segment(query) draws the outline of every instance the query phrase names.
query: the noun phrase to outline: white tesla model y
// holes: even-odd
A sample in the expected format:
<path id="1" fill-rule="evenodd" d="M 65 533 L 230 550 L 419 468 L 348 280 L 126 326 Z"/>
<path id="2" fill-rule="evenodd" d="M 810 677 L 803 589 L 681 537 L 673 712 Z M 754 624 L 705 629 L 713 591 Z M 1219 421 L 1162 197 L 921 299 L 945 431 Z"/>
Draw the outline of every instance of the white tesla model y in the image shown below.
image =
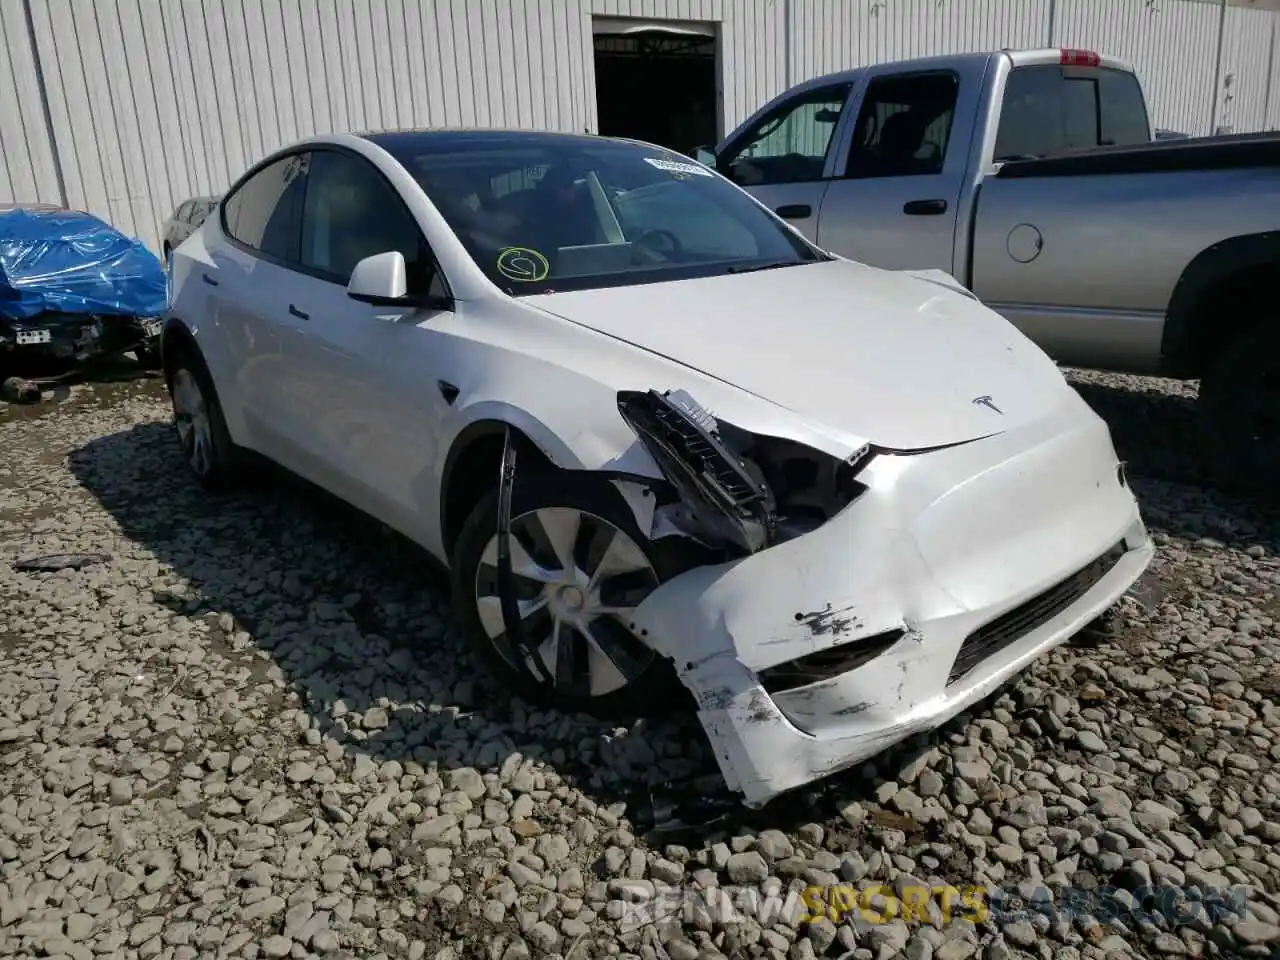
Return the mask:
<path id="1" fill-rule="evenodd" d="M 1043 352 L 944 273 L 887 272 L 828 255 L 720 175 L 667 150 L 631 141 L 535 132 L 430 131 L 322 136 L 283 149 L 248 170 L 175 257 L 162 355 L 179 437 L 192 470 L 210 488 L 235 482 L 248 452 L 264 455 L 410 537 L 451 569 L 456 613 L 482 660 L 523 696 L 568 710 L 670 709 L 669 684 L 682 683 L 692 697 L 727 782 L 750 806 L 857 762 L 958 713 L 1109 608 L 1146 568 L 1153 550 L 1107 429 Z"/>

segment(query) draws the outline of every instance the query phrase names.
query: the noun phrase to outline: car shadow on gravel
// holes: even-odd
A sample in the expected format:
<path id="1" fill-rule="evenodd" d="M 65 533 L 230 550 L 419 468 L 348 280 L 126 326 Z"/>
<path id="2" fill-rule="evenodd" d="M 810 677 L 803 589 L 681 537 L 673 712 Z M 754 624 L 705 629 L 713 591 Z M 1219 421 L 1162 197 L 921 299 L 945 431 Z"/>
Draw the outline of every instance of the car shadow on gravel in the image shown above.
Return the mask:
<path id="1" fill-rule="evenodd" d="M 189 477 L 167 424 L 149 422 L 95 440 L 72 453 L 68 464 L 77 481 L 101 503 L 127 538 L 144 548 L 161 566 L 148 600 L 203 625 L 205 648 L 229 660 L 246 686 L 278 682 L 276 717 L 255 717 L 255 732 L 293 740 L 305 757 L 308 739 L 318 764 L 328 739 L 342 744 L 326 761 L 351 764 L 354 778 L 378 776 L 376 767 L 388 761 L 434 765 L 442 773 L 463 768 L 500 769 L 507 781 L 517 775 L 526 759 L 540 759 L 599 806 L 611 805 L 643 827 L 655 783 L 695 779 L 695 794 L 705 797 L 705 784 L 723 784 L 704 736 L 692 713 L 614 726 L 589 717 L 545 711 L 514 698 L 483 671 L 451 629 L 446 577 L 419 548 L 304 481 L 271 469 L 246 492 L 211 498 Z M 876 784 L 868 765 L 828 781 L 815 793 L 800 791 L 752 813 L 734 803 L 714 834 L 744 826 L 791 828 L 871 796 Z M 193 674 L 178 682 L 195 692 L 202 680 Z M 289 719 L 304 710 L 310 733 Z M 209 749 L 234 749 L 235 732 L 228 726 L 228 742 Z M 680 800 L 680 790 L 657 795 Z M 692 839 L 706 839 L 707 833 L 694 829 Z"/>

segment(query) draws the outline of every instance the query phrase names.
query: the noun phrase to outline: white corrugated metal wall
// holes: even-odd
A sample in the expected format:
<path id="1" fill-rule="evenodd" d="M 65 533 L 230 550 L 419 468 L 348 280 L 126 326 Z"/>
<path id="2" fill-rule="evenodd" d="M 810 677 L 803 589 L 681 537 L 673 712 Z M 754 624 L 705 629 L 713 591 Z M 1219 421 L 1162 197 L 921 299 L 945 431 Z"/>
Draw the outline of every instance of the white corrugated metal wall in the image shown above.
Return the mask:
<path id="1" fill-rule="evenodd" d="M 158 225 L 184 197 L 219 192 L 247 165 L 283 143 L 317 132 L 425 125 L 514 125 L 567 130 L 596 129 L 591 24 L 592 15 L 714 22 L 721 36 L 722 110 L 726 131 L 790 83 L 849 66 L 934 53 L 1066 44 L 1108 51 L 1136 63 L 1159 125 L 1205 134 L 1215 125 L 1242 130 L 1280 127 L 1280 68 L 1273 63 L 1277 13 L 1233 5 L 1225 16 L 1219 76 L 1231 81 L 1214 84 L 1220 9 L 1217 0 L 113 0 L 6 0 L 0 4 L 0 76 L 9 78 L 13 95 L 0 101 L 0 200 L 46 200 L 86 208 L 156 246 Z"/>

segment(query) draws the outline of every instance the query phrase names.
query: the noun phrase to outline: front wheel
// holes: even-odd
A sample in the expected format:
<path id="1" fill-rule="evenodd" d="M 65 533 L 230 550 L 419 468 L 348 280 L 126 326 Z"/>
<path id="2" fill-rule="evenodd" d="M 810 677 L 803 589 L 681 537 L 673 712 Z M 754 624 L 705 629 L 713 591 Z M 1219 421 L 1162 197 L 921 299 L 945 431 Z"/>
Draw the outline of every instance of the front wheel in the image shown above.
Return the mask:
<path id="1" fill-rule="evenodd" d="M 1204 442 L 1216 481 L 1237 492 L 1275 497 L 1280 489 L 1280 320 L 1260 323 L 1241 334 L 1223 349 L 1202 378 L 1199 400 Z"/>
<path id="2" fill-rule="evenodd" d="M 533 702 L 568 712 L 584 712 L 603 717 L 642 714 L 660 706 L 670 709 L 671 695 L 681 690 L 670 661 L 655 652 L 629 625 L 630 613 L 665 580 L 693 564 L 694 558 L 684 543 L 649 542 L 638 529 L 628 506 L 612 486 L 598 478 L 546 470 L 517 476 L 511 498 L 510 553 L 516 603 L 527 648 L 534 648 L 551 682 L 539 679 L 524 652 L 507 637 L 498 590 L 497 491 L 485 495 L 466 521 L 452 555 L 454 608 L 479 659 L 515 692 Z"/>

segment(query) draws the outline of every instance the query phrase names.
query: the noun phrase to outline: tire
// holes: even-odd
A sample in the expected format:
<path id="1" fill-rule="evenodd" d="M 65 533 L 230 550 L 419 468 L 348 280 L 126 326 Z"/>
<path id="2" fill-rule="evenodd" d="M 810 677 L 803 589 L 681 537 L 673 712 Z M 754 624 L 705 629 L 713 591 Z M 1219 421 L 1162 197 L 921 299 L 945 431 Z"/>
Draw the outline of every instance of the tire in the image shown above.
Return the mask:
<path id="1" fill-rule="evenodd" d="M 1199 407 L 1203 443 L 1215 481 L 1228 490 L 1245 494 L 1275 497 L 1280 491 L 1280 319 L 1255 325 L 1232 340 L 1213 361 L 1201 380 Z"/>
<path id="2" fill-rule="evenodd" d="M 245 460 L 243 452 L 232 442 L 217 394 L 202 358 L 193 346 L 178 345 L 165 364 L 165 377 L 172 403 L 175 427 L 184 460 L 200 484 L 210 492 L 224 492 L 238 485 L 243 479 Z"/>
<path id="3" fill-rule="evenodd" d="M 545 576 L 541 583 L 530 577 L 517 577 L 523 602 L 542 603 L 541 611 L 529 614 L 524 621 L 528 639 L 550 637 L 558 614 L 563 614 L 560 648 L 579 671 L 566 670 L 567 682 L 549 684 L 520 669 L 513 648 L 505 642 L 496 584 L 497 489 L 487 492 L 464 523 L 450 560 L 454 608 L 476 657 L 515 693 L 531 702 L 566 712 L 581 712 L 604 718 L 641 715 L 657 707 L 669 714 L 673 698 L 685 694 L 670 661 L 650 649 L 625 626 L 625 619 L 606 614 L 588 620 L 587 629 L 596 639 L 594 646 L 585 635 L 563 625 L 568 618 L 588 619 L 592 597 L 604 592 L 604 600 L 614 607 L 634 606 L 658 585 L 700 561 L 689 543 L 678 538 L 651 543 L 640 533 L 630 509 L 615 488 L 600 478 L 545 469 L 517 474 L 511 497 L 511 528 L 513 575 L 520 569 L 529 570 L 528 558 L 540 560 Z M 589 529 L 611 530 L 610 569 L 617 571 L 634 568 L 625 578 L 607 577 L 594 591 L 581 589 L 585 579 L 567 577 L 554 552 L 538 546 L 537 525 L 560 535 L 570 545 L 574 517 Z M 603 648 L 613 653 L 613 660 L 600 655 Z M 551 659 L 546 646 L 542 650 L 544 663 Z M 587 604 L 575 614 L 575 600 Z"/>

